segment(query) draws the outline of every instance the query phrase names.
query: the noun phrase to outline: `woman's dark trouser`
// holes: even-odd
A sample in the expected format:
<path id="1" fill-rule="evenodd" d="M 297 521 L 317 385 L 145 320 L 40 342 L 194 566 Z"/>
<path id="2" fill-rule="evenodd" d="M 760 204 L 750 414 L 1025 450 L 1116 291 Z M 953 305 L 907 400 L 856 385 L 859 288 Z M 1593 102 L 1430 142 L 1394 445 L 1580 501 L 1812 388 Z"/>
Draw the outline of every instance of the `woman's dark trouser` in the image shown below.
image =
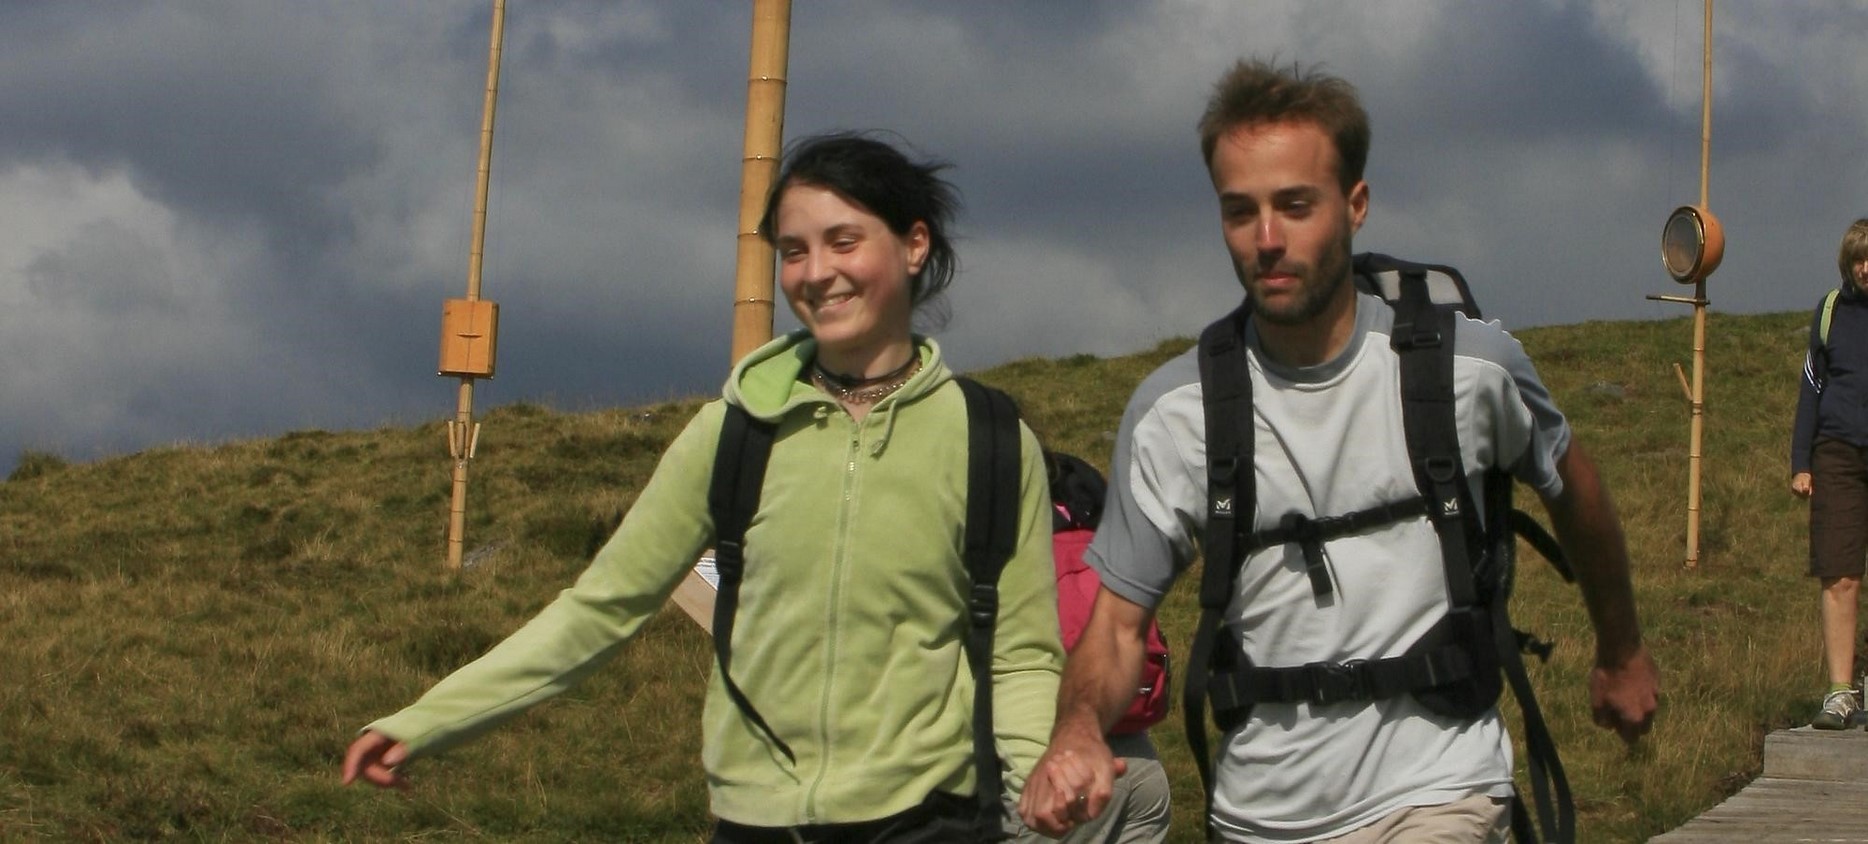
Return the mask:
<path id="1" fill-rule="evenodd" d="M 774 828 L 742 825 L 723 820 L 717 821 L 712 840 L 713 844 L 856 844 L 955 844 L 975 841 L 978 837 L 975 822 L 979 804 L 973 797 L 934 792 L 921 804 L 897 815 L 870 821 Z"/>

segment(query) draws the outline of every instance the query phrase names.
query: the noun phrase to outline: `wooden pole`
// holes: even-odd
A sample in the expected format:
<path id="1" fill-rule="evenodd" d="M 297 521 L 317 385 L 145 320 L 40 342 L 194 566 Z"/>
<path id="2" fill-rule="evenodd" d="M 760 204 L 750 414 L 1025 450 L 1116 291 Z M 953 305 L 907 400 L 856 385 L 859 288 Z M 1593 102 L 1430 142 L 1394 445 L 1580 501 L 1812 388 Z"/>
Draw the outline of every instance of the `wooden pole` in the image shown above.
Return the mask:
<path id="1" fill-rule="evenodd" d="M 1686 568 L 1695 570 L 1699 565 L 1704 398 L 1705 343 L 1707 312 L 1706 276 L 1702 274 L 1696 282 L 1694 309 L 1694 355 L 1692 385 L 1689 460 L 1689 487 Z M 1709 209 L 1709 173 L 1712 89 L 1712 0 L 1705 0 L 1702 75 L 1702 106 L 1701 153 L 1699 208 Z"/>
<path id="2" fill-rule="evenodd" d="M 771 338 L 774 308 L 773 269 L 774 251 L 759 235 L 757 226 L 777 172 L 782 145 L 791 0 L 754 0 L 738 230 L 732 359 L 736 363 Z M 671 596 L 676 604 L 704 629 L 711 630 L 716 589 L 696 571 L 690 570 Z"/>
<path id="3" fill-rule="evenodd" d="M 736 362 L 771 338 L 774 303 L 772 272 L 774 252 L 757 233 L 757 225 L 778 169 L 783 132 L 791 0 L 754 0 L 747 103 L 743 151 L 737 251 L 732 360 Z"/>
<path id="4" fill-rule="evenodd" d="M 491 27 L 488 67 L 484 102 L 468 273 L 467 300 L 479 300 L 481 291 L 486 213 L 490 180 L 490 168 L 505 11 L 505 0 L 494 0 Z M 462 567 L 468 474 L 468 463 L 474 453 L 480 427 L 472 418 L 474 376 L 462 376 L 460 380 L 455 418 L 449 422 L 449 441 L 453 467 L 446 564 L 449 569 L 458 571 Z"/>

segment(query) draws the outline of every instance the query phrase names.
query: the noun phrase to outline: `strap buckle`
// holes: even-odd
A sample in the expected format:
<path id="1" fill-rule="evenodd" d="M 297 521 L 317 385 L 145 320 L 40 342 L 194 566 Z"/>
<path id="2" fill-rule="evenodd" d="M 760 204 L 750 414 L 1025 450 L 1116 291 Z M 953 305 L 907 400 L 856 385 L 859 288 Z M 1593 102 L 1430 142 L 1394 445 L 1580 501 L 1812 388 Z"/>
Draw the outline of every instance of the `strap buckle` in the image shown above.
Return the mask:
<path id="1" fill-rule="evenodd" d="M 1280 529 L 1287 532 L 1288 541 L 1295 542 L 1306 545 L 1317 544 L 1337 537 L 1350 531 L 1351 522 L 1347 515 L 1310 517 L 1293 510 L 1281 518 Z"/>
<path id="2" fill-rule="evenodd" d="M 991 628 L 995 623 L 999 606 L 997 585 L 993 583 L 975 583 L 971 588 L 968 610 L 970 623 L 976 628 Z"/>
<path id="3" fill-rule="evenodd" d="M 1431 456 L 1422 461 L 1424 467 L 1429 478 L 1435 482 L 1443 484 L 1453 482 L 1457 474 L 1458 463 L 1452 457 L 1442 456 Z"/>
<path id="4" fill-rule="evenodd" d="M 1519 651 L 1524 654 L 1537 657 L 1542 663 L 1547 663 L 1554 650 L 1555 642 L 1541 639 L 1533 634 L 1528 632 L 1514 629 L 1512 632 L 1516 635 Z"/>
<path id="5" fill-rule="evenodd" d="M 1210 482 L 1230 486 L 1236 482 L 1241 461 L 1237 456 L 1215 456 L 1208 459 L 1208 477 Z"/>
<path id="6" fill-rule="evenodd" d="M 1280 521 L 1280 530 L 1284 532 L 1286 541 L 1297 543 L 1303 555 L 1306 574 L 1311 583 L 1314 594 L 1319 597 L 1329 595 L 1333 589 L 1323 548 L 1323 541 L 1332 536 L 1331 532 L 1346 524 L 1345 520 L 1339 517 L 1327 517 L 1320 519 L 1312 519 L 1299 512 L 1288 512 Z"/>
<path id="7" fill-rule="evenodd" d="M 1367 675 L 1363 669 L 1366 663 L 1364 659 L 1354 659 L 1343 662 L 1313 662 L 1305 664 L 1304 669 L 1311 684 L 1310 700 L 1313 704 L 1324 705 L 1347 701 L 1368 699 L 1372 696 L 1368 688 Z"/>
<path id="8" fill-rule="evenodd" d="M 729 576 L 738 577 L 743 570 L 744 556 L 742 543 L 729 540 L 717 540 L 715 544 L 715 569 L 722 577 Z"/>
<path id="9" fill-rule="evenodd" d="M 1407 322 L 1396 321 L 1395 336 L 1403 348 L 1424 349 L 1438 347 L 1443 341 L 1438 315 L 1430 304 L 1419 311 L 1416 318 Z"/>

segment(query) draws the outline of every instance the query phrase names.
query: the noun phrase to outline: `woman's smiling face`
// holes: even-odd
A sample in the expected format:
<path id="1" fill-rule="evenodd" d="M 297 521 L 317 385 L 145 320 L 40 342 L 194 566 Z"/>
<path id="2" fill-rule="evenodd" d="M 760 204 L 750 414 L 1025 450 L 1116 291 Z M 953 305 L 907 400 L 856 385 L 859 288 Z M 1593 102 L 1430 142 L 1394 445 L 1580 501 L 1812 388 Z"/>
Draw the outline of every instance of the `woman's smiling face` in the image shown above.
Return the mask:
<path id="1" fill-rule="evenodd" d="M 858 376 L 889 347 L 911 343 L 912 298 L 910 281 L 927 256 L 929 239 L 926 226 L 918 222 L 900 237 L 880 218 L 827 188 L 802 182 L 786 187 L 777 209 L 774 243 L 780 262 L 780 285 L 795 315 L 817 341 L 824 364 L 834 370 Z"/>

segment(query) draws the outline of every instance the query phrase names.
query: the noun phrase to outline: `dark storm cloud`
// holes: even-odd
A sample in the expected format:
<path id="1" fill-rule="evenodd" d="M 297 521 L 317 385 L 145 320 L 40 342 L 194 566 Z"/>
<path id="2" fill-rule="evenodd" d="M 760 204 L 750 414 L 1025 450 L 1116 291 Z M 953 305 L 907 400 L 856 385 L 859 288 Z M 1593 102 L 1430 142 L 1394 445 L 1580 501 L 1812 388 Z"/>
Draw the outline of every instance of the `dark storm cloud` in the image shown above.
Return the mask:
<path id="1" fill-rule="evenodd" d="M 344 236 L 347 220 L 344 209 L 330 206 L 331 188 L 371 163 L 377 152 L 369 130 L 348 107 L 346 85 L 366 84 L 367 78 L 336 73 L 320 42 L 334 36 L 328 21 L 297 5 L 261 12 L 232 7 L 219 14 L 206 8 L 140 4 L 84 16 L 64 15 L 36 26 L 6 29 L 4 57 L 0 63 L 0 112 L 10 115 L 3 154 L 8 161 L 68 160 L 98 171 L 124 167 L 147 197 L 213 224 L 250 226 L 271 236 L 287 254 L 316 255 L 316 249 Z"/>
<path id="2" fill-rule="evenodd" d="M 1460 264 L 1484 291 L 1488 311 L 1513 325 L 1685 315 L 1641 296 L 1671 291 L 1654 258 L 1665 212 L 1698 196 L 1699 3 L 1433 2 L 924 3 L 817 0 L 793 5 L 787 137 L 840 128 L 893 129 L 929 155 L 949 160 L 967 201 L 947 351 L 964 368 L 1031 354 L 1123 353 L 1192 332 L 1235 297 L 1192 127 L 1215 74 L 1242 54 L 1324 64 L 1360 86 L 1375 121 L 1374 212 L 1357 245 Z M 156 444 L 434 419 L 453 408 L 452 382 L 433 376 L 441 299 L 464 295 L 490 4 L 483 2 L 11 3 L 0 14 L 0 353 L 9 427 L 0 430 L 0 471 L 24 448 L 51 448 L 78 458 Z M 712 391 L 725 374 L 746 88 L 747 2 L 573 0 L 508 8 L 482 293 L 502 306 L 499 376 L 480 387 L 481 406 L 527 398 L 584 408 Z M 1712 198 L 1732 240 L 1712 298 L 1729 311 L 1801 309 L 1832 281 L 1834 240 L 1862 208 L 1863 177 L 1850 166 L 1868 124 L 1858 97 L 1868 63 L 1853 57 L 1865 13 L 1822 4 L 1721 4 Z"/>

